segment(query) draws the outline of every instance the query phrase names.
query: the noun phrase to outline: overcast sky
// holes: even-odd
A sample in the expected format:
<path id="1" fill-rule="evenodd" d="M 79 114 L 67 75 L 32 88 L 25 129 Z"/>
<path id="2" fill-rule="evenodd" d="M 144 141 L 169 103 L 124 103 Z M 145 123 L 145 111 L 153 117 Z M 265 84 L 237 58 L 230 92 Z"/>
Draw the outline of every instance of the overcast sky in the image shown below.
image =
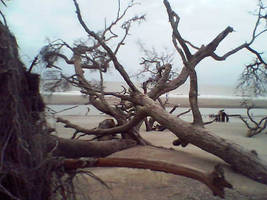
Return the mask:
<path id="1" fill-rule="evenodd" d="M 196 45 L 200 46 L 209 42 L 228 26 L 232 26 L 235 31 L 228 36 L 220 45 L 216 52 L 221 55 L 246 41 L 249 41 L 253 30 L 256 19 L 250 12 L 257 10 L 257 0 L 169 0 L 172 7 L 181 18 L 179 28 L 183 37 Z M 15 0 L 8 2 L 8 8 L 3 9 L 7 19 L 10 28 L 17 38 L 20 48 L 21 56 L 25 63 L 29 63 L 46 42 L 46 37 L 52 40 L 60 38 L 70 43 L 80 38 L 86 38 L 86 35 L 77 21 L 72 0 Z M 153 47 L 160 52 L 167 48 L 170 52 L 174 50 L 171 41 L 171 30 L 162 0 L 138 0 L 142 4 L 135 7 L 129 14 L 146 14 L 147 20 L 140 25 L 135 25 L 131 31 L 131 36 L 127 39 L 126 44 L 121 50 L 119 55 L 119 59 L 129 73 L 133 74 L 140 68 L 139 63 L 141 55 L 140 50 L 136 44 L 139 40 L 143 42 L 147 48 Z M 205 84 L 234 85 L 245 64 L 253 60 L 253 56 L 244 51 L 242 51 L 223 62 L 217 62 L 210 59 L 206 59 L 197 66 L 197 71 L 199 79 L 199 84 Z M 104 26 L 105 17 L 108 23 L 116 16 L 116 10 L 117 0 L 78 0 L 83 15 L 86 22 L 89 27 L 95 30 L 102 30 Z M 267 38 L 265 34 L 255 43 L 254 47 L 260 51 L 266 51 Z M 112 71 L 112 77 L 108 77 L 109 81 L 115 76 L 114 80 L 119 80 L 116 73 Z M 65 72 L 70 73 L 70 66 Z M 178 68 L 180 63 L 174 63 Z"/>

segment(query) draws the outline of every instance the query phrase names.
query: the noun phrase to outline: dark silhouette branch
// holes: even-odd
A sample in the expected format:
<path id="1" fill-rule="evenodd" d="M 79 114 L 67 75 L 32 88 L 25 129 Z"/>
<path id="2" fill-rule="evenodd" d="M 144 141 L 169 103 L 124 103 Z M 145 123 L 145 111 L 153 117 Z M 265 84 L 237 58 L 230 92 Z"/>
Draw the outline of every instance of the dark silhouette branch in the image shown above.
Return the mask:
<path id="1" fill-rule="evenodd" d="M 38 59 L 38 55 L 36 56 L 35 56 L 34 60 L 32 62 L 28 71 L 29 72 L 31 72 L 33 68 L 37 63 Z"/>
<path id="2" fill-rule="evenodd" d="M 266 70 L 267 68 L 267 64 L 263 59 L 259 52 L 258 52 L 249 46 L 248 46 L 245 48 L 251 52 L 256 55 L 256 56 L 262 65 L 263 63 L 265 67 Z"/>

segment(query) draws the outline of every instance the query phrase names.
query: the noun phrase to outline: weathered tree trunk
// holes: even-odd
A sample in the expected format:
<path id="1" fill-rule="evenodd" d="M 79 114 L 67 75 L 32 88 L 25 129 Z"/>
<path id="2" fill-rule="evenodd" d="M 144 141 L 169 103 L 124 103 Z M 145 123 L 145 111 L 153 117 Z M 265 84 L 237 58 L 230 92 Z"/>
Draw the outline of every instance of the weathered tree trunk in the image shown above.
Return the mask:
<path id="1" fill-rule="evenodd" d="M 192 68 L 191 66 L 189 74 L 190 78 L 190 83 L 189 98 L 190 108 L 191 106 L 193 117 L 193 124 L 201 126 L 203 126 L 203 123 L 202 116 L 199 110 L 198 101 L 198 89 L 197 74 L 193 66 Z"/>
<path id="2" fill-rule="evenodd" d="M 136 146 L 136 142 L 134 140 L 124 139 L 120 140 L 98 141 L 76 140 L 60 138 L 55 136 L 47 136 L 46 139 L 49 145 L 48 144 L 48 149 L 47 151 L 52 153 L 55 156 L 57 156 L 69 158 L 92 157 L 104 157 L 121 150 L 135 146 Z"/>
<path id="3" fill-rule="evenodd" d="M 180 119 L 172 115 L 171 115 L 154 102 L 154 101 L 146 96 L 142 95 L 138 98 L 142 99 L 142 102 L 148 114 L 154 118 L 158 122 L 167 128 L 173 133 L 181 140 L 184 142 L 189 142 L 194 145 L 202 149 L 219 157 L 232 166 L 232 168 L 241 173 L 259 182 L 267 184 L 267 163 L 260 159 L 252 152 L 244 149 L 240 146 L 217 136 L 216 136 L 206 129 L 199 126 L 195 126 Z"/>

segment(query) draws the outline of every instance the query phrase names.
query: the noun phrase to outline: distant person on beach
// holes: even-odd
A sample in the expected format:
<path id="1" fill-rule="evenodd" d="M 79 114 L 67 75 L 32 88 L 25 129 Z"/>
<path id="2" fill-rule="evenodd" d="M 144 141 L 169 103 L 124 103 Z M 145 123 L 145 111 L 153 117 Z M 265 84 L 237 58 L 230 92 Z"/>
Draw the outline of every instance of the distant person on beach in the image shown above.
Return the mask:
<path id="1" fill-rule="evenodd" d="M 229 122 L 229 118 L 228 115 L 223 111 L 225 110 L 220 110 L 217 115 L 216 117 L 216 121 L 221 122 Z"/>
<path id="2" fill-rule="evenodd" d="M 214 120 L 217 122 L 229 122 L 229 116 L 223 111 L 225 110 L 219 110 L 218 114 L 210 114 L 209 117 L 212 118 L 216 118 Z"/>

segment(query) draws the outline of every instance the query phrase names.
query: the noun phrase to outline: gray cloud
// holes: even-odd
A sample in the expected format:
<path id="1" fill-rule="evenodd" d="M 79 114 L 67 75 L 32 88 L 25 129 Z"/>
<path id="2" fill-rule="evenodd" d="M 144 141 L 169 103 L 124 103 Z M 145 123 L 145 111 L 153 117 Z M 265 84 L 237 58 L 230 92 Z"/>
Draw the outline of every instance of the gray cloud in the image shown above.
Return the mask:
<path id="1" fill-rule="evenodd" d="M 170 3 L 181 17 L 180 29 L 185 39 L 187 39 L 198 45 L 206 44 L 210 41 L 225 28 L 229 25 L 233 26 L 236 31 L 223 41 L 218 49 L 218 53 L 224 53 L 229 50 L 242 43 L 249 40 L 255 21 L 255 17 L 248 13 L 256 9 L 257 1 L 255 0 L 186 0 L 170 0 Z M 47 37 L 54 39 L 61 38 L 66 41 L 72 43 L 73 40 L 86 36 L 82 29 L 78 23 L 76 18 L 72 1 L 55 0 L 27 0 L 27 4 L 22 0 L 16 0 L 9 3 L 8 7 L 5 11 L 11 29 L 15 34 L 18 40 L 22 54 L 33 58 L 44 44 Z M 135 7 L 129 14 L 147 13 L 147 21 L 139 26 L 135 26 L 125 46 L 120 53 L 120 59 L 130 73 L 135 72 L 138 67 L 139 59 L 141 55 L 135 43 L 139 40 L 143 41 L 148 47 L 154 47 L 160 51 L 164 48 L 173 49 L 171 41 L 171 30 L 165 9 L 161 1 L 149 0 L 143 0 L 141 5 Z M 249 62 L 253 58 L 243 51 L 224 62 L 216 62 L 210 59 L 203 61 L 197 68 L 200 83 L 213 82 L 220 84 L 234 84 L 242 70 L 243 65 Z M 103 29 L 105 20 L 109 23 L 116 15 L 116 7 L 117 1 L 103 0 L 93 1 L 79 0 L 83 16 L 89 26 L 97 30 Z M 263 39 L 257 43 L 257 49 L 266 50 L 266 46 Z"/>

